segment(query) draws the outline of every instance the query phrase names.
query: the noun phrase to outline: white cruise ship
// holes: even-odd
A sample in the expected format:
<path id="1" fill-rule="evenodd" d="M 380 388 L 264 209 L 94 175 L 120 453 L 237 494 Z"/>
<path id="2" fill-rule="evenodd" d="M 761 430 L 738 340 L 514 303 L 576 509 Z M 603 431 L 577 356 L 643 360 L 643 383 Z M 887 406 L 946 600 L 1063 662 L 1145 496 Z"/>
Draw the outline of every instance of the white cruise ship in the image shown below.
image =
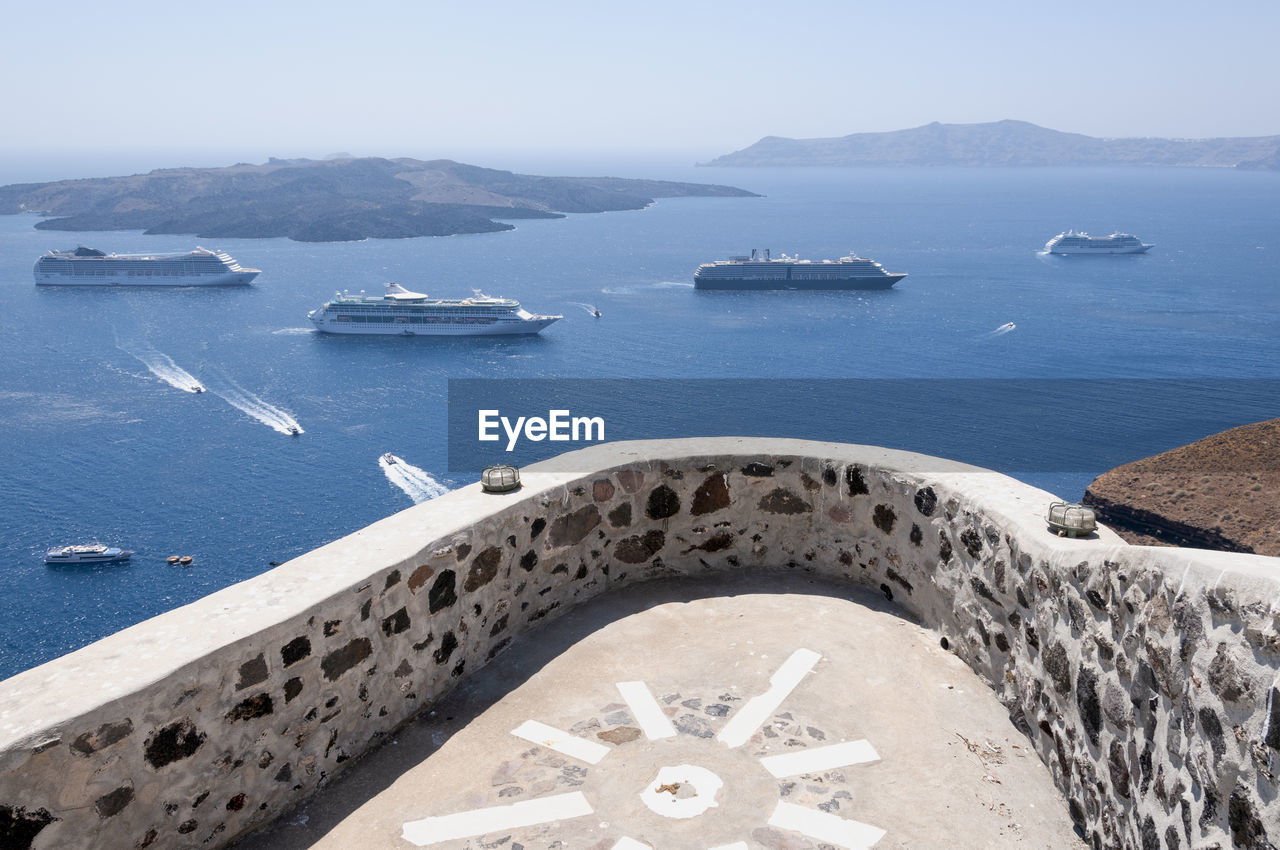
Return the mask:
<path id="1" fill-rule="evenodd" d="M 485 335 L 535 334 L 563 317 L 556 315 L 533 315 L 524 310 L 516 300 L 485 296 L 477 292 L 473 297 L 462 299 L 435 299 L 421 293 L 411 292 L 394 283 L 386 283 L 383 296 L 371 296 L 336 293 L 333 299 L 307 315 L 321 332 L 349 334 L 432 335 L 472 336 Z"/>
<path id="2" fill-rule="evenodd" d="M 1070 230 L 1054 237 L 1045 244 L 1045 251 L 1056 254 L 1083 254 L 1087 255 L 1144 253 L 1154 246 L 1151 244 L 1145 244 L 1131 234 L 1116 232 L 1108 236 L 1100 237 L 1091 236 L 1087 233 Z"/>
<path id="3" fill-rule="evenodd" d="M 34 268 L 35 282 L 40 285 L 140 286 L 203 286 L 248 284 L 261 272 L 257 269 L 242 267 L 225 252 L 213 251 L 198 247 L 191 252 L 175 254 L 110 254 L 91 248 L 79 247 L 73 251 L 50 251 L 38 259 Z"/>
<path id="4" fill-rule="evenodd" d="M 851 254 L 836 260 L 803 260 L 783 254 L 778 258 L 771 258 L 769 250 L 752 249 L 750 257 L 742 256 L 700 265 L 694 273 L 694 284 L 697 289 L 741 290 L 874 290 L 890 288 L 907 274 L 886 272 L 878 262 Z"/>

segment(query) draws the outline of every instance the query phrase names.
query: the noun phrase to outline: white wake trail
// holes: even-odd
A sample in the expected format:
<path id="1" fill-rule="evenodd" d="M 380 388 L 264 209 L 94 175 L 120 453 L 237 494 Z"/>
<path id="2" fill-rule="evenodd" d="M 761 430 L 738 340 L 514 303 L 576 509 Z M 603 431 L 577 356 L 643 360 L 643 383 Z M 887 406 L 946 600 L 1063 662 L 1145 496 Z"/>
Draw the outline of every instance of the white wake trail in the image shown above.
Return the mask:
<path id="1" fill-rule="evenodd" d="M 176 364 L 171 358 L 144 342 L 122 343 L 117 339 L 117 347 L 143 363 L 153 375 L 176 388 L 187 392 L 196 393 L 204 391 L 201 383 L 191 374 Z"/>
<path id="2" fill-rule="evenodd" d="M 416 505 L 447 493 L 450 489 L 424 470 L 408 463 L 397 456 L 388 454 L 380 457 L 378 463 L 388 480 L 410 497 Z"/>
<path id="3" fill-rule="evenodd" d="M 1016 329 L 1016 324 L 1012 322 L 1008 322 L 985 335 L 989 337 L 1001 336 L 1010 332 Z"/>
<path id="4" fill-rule="evenodd" d="M 254 419 L 285 435 L 300 435 L 304 432 L 297 420 L 289 413 L 268 403 L 257 396 L 245 390 L 224 374 L 215 374 L 215 379 L 208 388 L 212 392 Z"/>

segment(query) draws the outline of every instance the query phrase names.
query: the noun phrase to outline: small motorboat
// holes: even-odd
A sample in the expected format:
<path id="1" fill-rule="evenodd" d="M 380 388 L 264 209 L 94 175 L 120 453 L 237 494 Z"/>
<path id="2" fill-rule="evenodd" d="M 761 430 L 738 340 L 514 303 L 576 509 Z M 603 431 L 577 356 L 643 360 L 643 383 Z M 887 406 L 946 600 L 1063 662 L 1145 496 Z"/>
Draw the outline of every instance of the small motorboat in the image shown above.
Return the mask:
<path id="1" fill-rule="evenodd" d="M 592 308 L 592 315 L 597 318 L 602 316 L 601 311 L 597 308 Z"/>
<path id="2" fill-rule="evenodd" d="M 197 394 L 205 392 L 205 388 L 201 385 L 197 384 L 192 387 L 192 392 Z"/>
<path id="3" fill-rule="evenodd" d="M 187 556 L 183 555 L 178 560 L 181 566 L 187 566 L 191 564 L 193 560 L 192 556 Z"/>
<path id="4" fill-rule="evenodd" d="M 178 563 L 180 559 L 178 555 L 170 556 L 166 559 L 167 564 L 174 565 Z"/>
<path id="5" fill-rule="evenodd" d="M 135 552 L 115 547 L 111 547 L 97 543 L 66 546 L 50 550 L 45 554 L 44 561 L 47 565 L 113 563 L 128 561 Z"/>
<path id="6" fill-rule="evenodd" d="M 397 461 L 395 457 L 391 453 L 387 453 L 383 455 L 383 460 L 389 465 L 394 465 Z"/>
<path id="7" fill-rule="evenodd" d="M 301 433 L 300 429 L 296 426 L 290 426 L 288 433 L 292 436 L 299 436 Z"/>

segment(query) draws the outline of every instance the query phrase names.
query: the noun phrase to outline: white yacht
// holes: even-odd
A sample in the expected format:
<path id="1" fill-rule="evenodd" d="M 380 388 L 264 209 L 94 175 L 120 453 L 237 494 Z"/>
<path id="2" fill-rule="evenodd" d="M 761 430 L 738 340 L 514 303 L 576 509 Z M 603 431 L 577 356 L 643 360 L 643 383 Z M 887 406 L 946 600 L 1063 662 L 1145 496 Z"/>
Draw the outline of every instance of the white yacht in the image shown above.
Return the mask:
<path id="1" fill-rule="evenodd" d="M 888 289 L 905 277 L 906 273 L 891 273 L 884 270 L 880 263 L 851 254 L 836 260 L 805 260 L 783 254 L 778 258 L 771 258 L 770 251 L 753 249 L 750 256 L 741 256 L 699 265 L 694 274 L 695 289 L 742 290 L 871 290 Z"/>
<path id="2" fill-rule="evenodd" d="M 1070 230 L 1054 237 L 1045 244 L 1045 252 L 1057 254 L 1129 254 L 1144 253 L 1155 246 L 1143 243 L 1136 237 L 1127 233 L 1116 232 L 1108 236 L 1096 237 L 1083 232 Z"/>
<path id="3" fill-rule="evenodd" d="M 61 564 L 88 564 L 121 562 L 129 560 L 134 552 L 116 547 L 110 547 L 98 543 L 88 544 L 71 545 L 49 550 L 45 555 L 45 563 L 50 565 Z"/>
<path id="4" fill-rule="evenodd" d="M 477 291 L 473 297 L 462 299 L 438 299 L 407 290 L 395 283 L 386 283 L 383 296 L 367 296 L 362 292 L 358 294 L 338 293 L 321 307 L 308 313 L 308 317 L 320 331 L 329 333 L 397 335 L 491 335 L 534 334 L 563 317 L 556 315 L 536 315 L 527 313 L 516 300 L 485 296 Z"/>
<path id="5" fill-rule="evenodd" d="M 261 272 L 257 269 L 242 267 L 228 254 L 199 247 L 190 252 L 174 254 L 115 254 L 81 246 L 72 251 L 51 251 L 39 257 L 34 268 L 35 282 L 40 285 L 134 286 L 204 286 L 248 284 Z"/>

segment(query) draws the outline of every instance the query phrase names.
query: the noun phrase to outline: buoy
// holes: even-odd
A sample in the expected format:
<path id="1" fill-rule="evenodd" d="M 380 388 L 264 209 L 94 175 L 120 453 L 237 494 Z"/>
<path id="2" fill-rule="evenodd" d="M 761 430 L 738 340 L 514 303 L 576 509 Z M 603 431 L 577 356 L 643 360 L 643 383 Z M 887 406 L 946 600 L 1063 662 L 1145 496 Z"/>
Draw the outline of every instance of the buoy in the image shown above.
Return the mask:
<path id="1" fill-rule="evenodd" d="M 167 559 L 167 563 L 171 565 L 175 564 L 179 562 L 179 556 L 169 556 Z"/>
<path id="2" fill-rule="evenodd" d="M 191 564 L 193 560 L 191 556 L 181 556 L 179 559 L 179 563 L 184 566 Z"/>

